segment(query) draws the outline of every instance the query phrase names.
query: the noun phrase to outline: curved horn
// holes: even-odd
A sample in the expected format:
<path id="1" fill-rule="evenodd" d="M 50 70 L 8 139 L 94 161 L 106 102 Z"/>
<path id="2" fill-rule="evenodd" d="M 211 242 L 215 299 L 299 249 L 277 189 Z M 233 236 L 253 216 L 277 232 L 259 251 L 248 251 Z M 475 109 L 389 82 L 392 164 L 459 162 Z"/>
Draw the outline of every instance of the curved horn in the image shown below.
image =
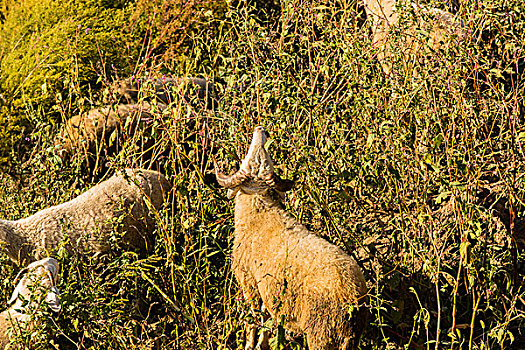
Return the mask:
<path id="1" fill-rule="evenodd" d="M 280 192 L 286 192 L 292 189 L 294 183 L 292 180 L 282 179 L 276 174 L 272 172 L 265 180 L 266 184 L 272 188 Z"/>
<path id="2" fill-rule="evenodd" d="M 215 169 L 216 179 L 220 186 L 227 188 L 232 188 L 238 186 L 248 178 L 248 176 L 245 171 L 241 169 L 234 174 L 230 176 L 224 175 L 219 169 L 217 163 L 215 159 L 213 159 Z"/>
<path id="3" fill-rule="evenodd" d="M 14 280 L 14 281 L 16 284 L 16 286 L 11 297 L 7 303 L 9 305 L 13 304 L 15 302 L 19 295 L 22 287 L 21 286 L 21 282 L 17 281 L 20 279 L 20 280 L 24 277 L 21 277 L 21 276 L 29 271 L 29 268 L 26 267 L 19 271 L 17 275 Z"/>
<path id="4" fill-rule="evenodd" d="M 21 269 L 16 276 L 14 280 L 14 283 L 17 283 L 21 276 L 30 270 L 28 269 L 30 268 L 26 267 L 22 269 Z"/>
<path id="5" fill-rule="evenodd" d="M 56 286 L 56 283 L 54 275 L 52 271 L 49 270 L 51 269 L 46 268 L 46 273 L 48 278 L 49 278 L 52 285 L 52 286 Z"/>

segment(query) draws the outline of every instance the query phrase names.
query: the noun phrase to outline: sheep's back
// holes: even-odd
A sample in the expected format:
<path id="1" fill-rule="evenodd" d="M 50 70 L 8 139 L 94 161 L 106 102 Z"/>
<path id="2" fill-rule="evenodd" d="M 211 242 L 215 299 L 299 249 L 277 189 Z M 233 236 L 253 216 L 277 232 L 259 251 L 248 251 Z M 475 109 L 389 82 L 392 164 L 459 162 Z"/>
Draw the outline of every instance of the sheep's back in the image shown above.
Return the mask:
<path id="1" fill-rule="evenodd" d="M 392 68 L 391 64 L 393 49 L 403 55 L 403 60 L 407 65 L 415 55 L 430 55 L 437 51 L 450 47 L 456 46 L 466 39 L 466 33 L 463 22 L 451 13 L 433 8 L 428 9 L 409 2 L 404 4 L 413 7 L 414 18 L 407 17 L 408 22 L 412 19 L 413 23 L 400 23 L 402 9 L 396 9 L 392 0 L 380 1 L 370 0 L 366 6 L 368 16 L 372 16 L 373 20 L 372 29 L 373 36 L 372 41 L 374 46 L 379 47 L 377 57 L 382 66 L 385 73 L 389 74 Z M 403 38 L 396 38 L 397 34 L 391 32 L 391 25 L 403 32 Z M 417 32 L 418 28 L 428 32 L 428 37 L 420 36 Z"/>
<path id="2" fill-rule="evenodd" d="M 365 326 L 368 312 L 364 306 L 367 291 L 364 276 L 355 260 L 338 247 L 308 231 L 302 225 L 295 229 L 299 232 L 284 234 L 291 239 L 284 245 L 276 261 L 283 261 L 286 268 L 282 271 L 282 276 L 288 276 L 287 269 L 294 274 L 295 278 L 290 278 L 280 314 L 293 315 L 291 322 L 295 331 L 306 330 L 309 335 L 308 339 L 315 339 L 322 349 L 329 344 L 341 344 L 346 337 L 358 338 Z M 270 302 L 271 294 L 265 298 Z"/>
<path id="3" fill-rule="evenodd" d="M 37 250 L 37 257 L 46 250 L 50 250 L 56 248 L 66 235 L 69 239 L 71 244 L 79 248 L 83 252 L 89 251 L 100 252 L 107 251 L 109 247 L 108 239 L 110 234 L 114 230 L 125 233 L 122 240 L 124 244 L 135 248 L 144 249 L 147 244 L 147 237 L 153 232 L 154 222 L 145 203 L 145 198 L 150 198 L 153 209 L 160 209 L 164 198 L 164 194 L 170 189 L 170 185 L 164 176 L 158 172 L 146 170 L 133 170 L 127 169 L 90 189 L 69 202 L 45 209 L 27 218 L 19 220 L 15 223 L 27 233 L 36 233 L 34 244 Z"/>
<path id="4" fill-rule="evenodd" d="M 112 139 L 114 132 L 120 132 L 126 124 L 129 134 L 134 131 L 139 121 L 145 116 L 150 116 L 151 105 L 145 103 L 144 105 L 126 104 L 92 109 L 84 114 L 74 116 L 65 123 L 58 136 L 56 144 L 61 145 L 65 153 L 70 155 L 77 151 L 89 152 L 91 154 L 109 154 L 114 153 L 117 149 L 117 141 Z"/>

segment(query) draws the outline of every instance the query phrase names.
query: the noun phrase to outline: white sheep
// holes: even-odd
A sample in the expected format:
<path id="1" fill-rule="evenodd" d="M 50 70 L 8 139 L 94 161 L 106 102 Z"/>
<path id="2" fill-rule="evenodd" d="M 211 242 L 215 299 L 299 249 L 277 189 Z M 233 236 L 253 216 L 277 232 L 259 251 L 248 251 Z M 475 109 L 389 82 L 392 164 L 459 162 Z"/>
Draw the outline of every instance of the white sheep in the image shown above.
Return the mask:
<path id="1" fill-rule="evenodd" d="M 372 19 L 372 39 L 373 45 L 379 48 L 377 57 L 385 73 L 389 74 L 392 69 L 392 51 L 397 51 L 401 53 L 405 65 L 409 65 L 420 56 L 426 55 L 451 45 L 456 45 L 465 39 L 466 33 L 463 22 L 451 13 L 434 8 L 427 8 L 407 0 L 364 0 L 367 17 Z M 403 13 L 407 14 L 412 10 L 414 17 L 413 22 L 406 25 L 400 21 Z M 422 30 L 428 32 L 428 37 L 418 37 L 416 30 Z M 398 33 L 403 36 L 396 39 L 396 33 L 394 29 L 398 29 Z"/>
<path id="2" fill-rule="evenodd" d="M 46 258 L 41 260 L 34 262 L 27 267 L 20 271 L 16 279 L 22 276 L 14 291 L 10 300 L 8 301 L 9 309 L 0 313 L 0 349 L 5 349 L 6 346 L 15 335 L 25 332 L 31 332 L 39 321 L 34 318 L 35 313 L 41 308 L 41 305 L 47 305 L 52 311 L 57 312 L 61 309 L 58 290 L 56 286 L 58 279 L 59 264 L 54 258 Z"/>
<path id="3" fill-rule="evenodd" d="M 291 190 L 291 181 L 283 180 L 275 174 L 272 160 L 264 147 L 267 137 L 264 127 L 256 127 L 252 142 L 238 172 L 231 176 L 225 176 L 216 168 L 216 176 L 220 185 L 229 189 L 229 197 L 235 196 L 235 231 L 232 252 L 232 269 L 246 300 L 251 303 L 252 308 L 257 308 L 261 299 L 264 307 L 276 321 L 283 317 L 285 328 L 295 333 L 305 333 L 310 350 L 323 349 L 351 349 L 356 346 L 367 322 L 368 312 L 364 304 L 367 298 L 367 289 L 364 276 L 356 261 L 341 249 L 309 231 L 285 211 L 280 201 L 285 191 Z M 248 331 L 246 349 L 255 349 L 255 330 Z M 268 333 L 264 331 L 257 348 L 267 343 Z"/>
<path id="4" fill-rule="evenodd" d="M 77 250 L 82 253 L 105 252 L 110 248 L 110 233 L 115 230 L 122 233 L 121 242 L 123 246 L 143 251 L 150 248 L 151 234 L 155 225 L 152 210 L 160 209 L 171 186 L 163 174 L 155 171 L 139 169 L 126 169 L 97 185 L 70 201 L 40 211 L 29 217 L 15 221 L 0 220 L 0 246 L 4 245 L 8 255 L 14 262 L 38 259 L 59 247 L 60 243 L 65 239 L 69 250 Z"/>

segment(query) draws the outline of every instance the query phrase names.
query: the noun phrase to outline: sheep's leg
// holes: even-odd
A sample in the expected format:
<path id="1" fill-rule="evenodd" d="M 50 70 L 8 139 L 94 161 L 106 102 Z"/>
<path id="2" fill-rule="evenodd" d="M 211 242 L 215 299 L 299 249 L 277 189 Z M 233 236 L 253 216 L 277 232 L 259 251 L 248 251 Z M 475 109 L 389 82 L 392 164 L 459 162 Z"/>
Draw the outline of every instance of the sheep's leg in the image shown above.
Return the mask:
<path id="1" fill-rule="evenodd" d="M 350 350 L 355 349 L 358 347 L 359 343 L 359 337 L 356 338 L 355 336 L 351 337 L 345 337 L 344 340 L 343 344 L 341 345 L 340 350 Z"/>
<path id="2" fill-rule="evenodd" d="M 351 337 L 345 337 L 342 343 L 335 342 L 332 340 L 328 341 L 325 339 L 319 339 L 315 338 L 312 334 L 307 334 L 307 344 L 309 349 L 314 350 L 351 350 L 356 348 L 354 343 L 354 339 Z"/>
<path id="3" fill-rule="evenodd" d="M 264 338 L 261 342 L 261 339 L 256 343 L 257 331 L 257 325 L 252 322 L 248 321 L 247 320 L 245 330 L 245 350 L 266 349 L 261 347 L 261 345 L 264 345 Z M 255 290 L 248 288 L 242 288 L 243 297 L 249 303 L 252 316 L 257 320 L 258 313 L 255 311 L 259 309 L 262 303 L 262 309 L 264 309 L 264 303 L 263 305 L 261 299 L 256 289 Z M 242 278 L 239 280 L 244 281 Z M 240 285 L 243 285 L 242 281 Z"/>
<path id="4" fill-rule="evenodd" d="M 328 339 L 323 334 L 320 336 L 311 332 L 307 331 L 306 334 L 306 343 L 308 349 L 313 350 L 340 350 L 340 344 L 335 344 L 332 340 Z"/>
<path id="5" fill-rule="evenodd" d="M 269 319 L 270 315 L 266 312 L 264 304 L 263 304 L 261 309 L 262 315 L 262 322 L 263 326 L 262 329 L 257 345 L 256 349 L 259 350 L 265 350 L 270 349 L 269 343 L 270 331 L 265 325 L 266 321 Z"/>
<path id="6" fill-rule="evenodd" d="M 256 332 L 256 325 L 253 324 L 248 321 L 245 328 L 246 332 L 246 337 L 245 350 L 255 350 Z"/>
<path id="7" fill-rule="evenodd" d="M 353 342 L 352 341 L 353 339 L 349 337 L 346 337 L 344 340 L 343 344 L 341 346 L 340 350 L 351 350 L 353 348 L 352 345 Z"/>
<path id="8" fill-rule="evenodd" d="M 256 350 L 257 325 L 247 320 L 245 330 L 246 337 L 245 350 Z M 249 293 L 244 293 L 245 300 L 248 300 L 250 304 L 250 310 L 255 320 L 256 318 L 256 311 L 255 311 L 258 306 L 257 299 L 252 297 Z"/>
<path id="9" fill-rule="evenodd" d="M 268 329 L 264 329 L 260 335 L 257 345 L 256 350 L 266 350 L 270 349 L 269 342 L 269 338 L 270 332 Z"/>

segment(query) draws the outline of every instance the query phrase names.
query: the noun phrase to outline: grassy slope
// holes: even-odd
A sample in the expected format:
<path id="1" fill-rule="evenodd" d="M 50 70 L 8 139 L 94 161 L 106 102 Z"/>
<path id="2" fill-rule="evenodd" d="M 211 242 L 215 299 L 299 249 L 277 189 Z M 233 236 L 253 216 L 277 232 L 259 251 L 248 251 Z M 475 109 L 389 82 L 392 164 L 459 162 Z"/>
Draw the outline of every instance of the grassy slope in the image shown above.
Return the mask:
<path id="1" fill-rule="evenodd" d="M 63 313 L 46 323 L 60 349 L 197 349 L 236 348 L 241 343 L 244 324 L 251 317 L 228 267 L 233 220 L 232 203 L 225 200 L 223 191 L 208 187 L 183 159 L 202 159 L 203 144 L 213 144 L 218 159 L 230 162 L 243 155 L 253 126 L 264 124 L 274 136 L 269 149 L 284 175 L 298 182 L 285 201 L 289 211 L 316 233 L 341 246 L 360 261 L 369 283 L 372 314 L 369 327 L 362 340 L 363 348 L 381 349 L 414 348 L 466 348 L 522 348 L 524 309 L 522 282 L 524 275 L 519 219 L 523 216 L 524 166 L 523 84 L 510 74 L 513 60 L 523 57 L 523 19 L 519 3 L 494 0 L 477 7 L 473 1 L 459 9 L 475 40 L 465 46 L 416 64 L 417 75 L 399 65 L 396 74 L 385 78 L 371 48 L 367 26 L 361 28 L 354 5 L 285 1 L 280 25 L 273 28 L 258 25 L 242 8 L 232 10 L 220 35 L 194 38 L 197 64 L 189 72 L 205 72 L 225 81 L 219 110 L 212 115 L 175 105 L 157 120 L 172 136 L 158 141 L 170 147 L 170 153 L 159 165 L 174 184 L 172 200 L 159 215 L 155 254 L 145 257 L 115 249 L 108 257 L 94 258 L 56 253 L 61 263 Z M 31 138 L 35 151 L 21 169 L 23 175 L 17 180 L 0 174 L 0 218 L 16 219 L 72 198 L 90 186 L 94 180 L 81 170 L 81 155 L 73 162 L 62 163 L 53 145 L 54 129 L 42 121 Z M 0 254 L 1 307 L 14 287 L 11 282 L 18 271 Z M 188 148 L 177 142 L 191 132 L 183 127 L 188 119 L 197 121 L 197 136 Z M 134 166 L 134 155 L 115 157 L 115 167 Z M 509 210 L 515 213 L 515 226 L 506 222 Z M 47 338 L 42 339 L 42 348 L 50 348 Z"/>

